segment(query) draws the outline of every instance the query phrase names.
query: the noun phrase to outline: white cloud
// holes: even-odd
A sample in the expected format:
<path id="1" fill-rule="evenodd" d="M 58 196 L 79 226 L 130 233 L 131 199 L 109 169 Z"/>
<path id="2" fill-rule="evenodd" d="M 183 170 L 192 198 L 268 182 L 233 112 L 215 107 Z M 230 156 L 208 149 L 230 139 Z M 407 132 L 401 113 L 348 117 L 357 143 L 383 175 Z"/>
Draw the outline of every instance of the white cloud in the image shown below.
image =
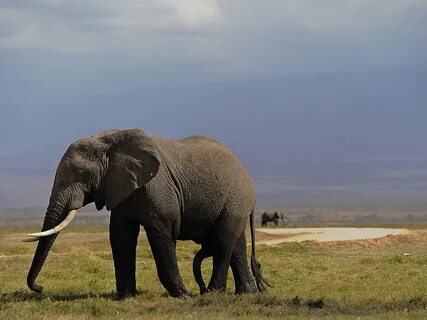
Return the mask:
<path id="1" fill-rule="evenodd" d="M 219 26 L 222 22 L 222 15 L 216 1 L 214 0 L 207 0 L 203 1 L 197 0 L 158 0 L 153 2 L 160 7 L 173 8 L 175 14 L 172 18 L 171 16 L 172 24 L 178 27 L 192 28 L 196 29 L 215 26 Z"/>
<path id="2" fill-rule="evenodd" d="M 153 33 L 160 32 L 165 32 L 195 34 L 208 34 L 216 31 L 222 24 L 222 15 L 215 0 L 180 0 L 176 1 L 166 0 L 138 1 L 124 0 L 119 2 L 111 0 L 97 1 L 85 1 L 45 0 L 40 2 L 26 1 L 27 5 L 21 4 L 16 6 L 0 7 L 0 16 L 2 27 L 10 29 L 10 34 L 0 34 L 0 46 L 8 48 L 33 47 L 58 51 L 82 52 L 96 50 L 97 46 L 105 47 L 108 43 L 112 44 L 119 39 L 127 39 L 131 45 L 132 37 L 135 41 L 142 36 L 153 38 Z M 140 49 L 144 49 L 143 44 Z"/>

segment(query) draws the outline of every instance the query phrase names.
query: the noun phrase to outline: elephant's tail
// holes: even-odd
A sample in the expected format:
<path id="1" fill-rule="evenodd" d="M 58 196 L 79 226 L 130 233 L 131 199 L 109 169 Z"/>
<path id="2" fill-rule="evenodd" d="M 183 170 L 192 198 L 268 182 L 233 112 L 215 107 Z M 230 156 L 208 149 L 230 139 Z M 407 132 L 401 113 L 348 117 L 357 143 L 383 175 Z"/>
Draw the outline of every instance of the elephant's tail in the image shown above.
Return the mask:
<path id="1" fill-rule="evenodd" d="M 256 283 L 257 287 L 260 292 L 265 292 L 266 290 L 265 285 L 272 287 L 267 281 L 263 278 L 261 268 L 261 264 L 257 261 L 255 251 L 255 236 L 254 221 L 254 217 L 255 209 L 253 209 L 250 216 L 250 221 L 251 241 L 251 245 L 252 249 L 251 256 L 251 267 L 253 275 L 255 278 Z"/>

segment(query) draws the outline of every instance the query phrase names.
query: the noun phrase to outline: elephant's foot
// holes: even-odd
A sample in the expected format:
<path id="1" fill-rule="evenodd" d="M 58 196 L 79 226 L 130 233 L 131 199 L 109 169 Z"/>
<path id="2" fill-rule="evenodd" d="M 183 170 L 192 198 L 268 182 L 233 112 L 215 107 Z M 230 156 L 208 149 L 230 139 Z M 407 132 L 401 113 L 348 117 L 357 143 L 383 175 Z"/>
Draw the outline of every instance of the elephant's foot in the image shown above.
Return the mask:
<path id="1" fill-rule="evenodd" d="M 190 295 L 189 294 L 186 290 L 181 290 L 174 292 L 170 292 L 170 295 L 173 297 L 180 299 L 187 300 L 191 299 Z"/>
<path id="2" fill-rule="evenodd" d="M 203 295 L 208 292 L 208 289 L 204 286 L 200 286 L 199 290 L 200 288 L 200 295 Z"/>
<path id="3" fill-rule="evenodd" d="M 182 283 L 183 282 L 181 282 L 177 284 L 173 284 L 167 285 L 165 287 L 167 291 L 168 291 L 170 296 L 175 298 L 182 299 L 186 300 L 191 298 L 190 294 L 188 292 Z"/>
<path id="4" fill-rule="evenodd" d="M 183 294 L 182 294 L 176 298 L 180 299 L 187 300 L 191 299 L 191 296 L 187 293 Z"/>
<path id="5" fill-rule="evenodd" d="M 252 294 L 257 292 L 257 289 L 253 281 L 249 281 L 247 282 L 243 282 L 237 286 L 236 287 L 235 294 Z"/>
<path id="6" fill-rule="evenodd" d="M 224 285 L 220 286 L 208 286 L 208 288 L 207 288 L 205 293 L 222 293 L 226 291 L 226 286 Z"/>
<path id="7" fill-rule="evenodd" d="M 118 300 L 122 300 L 124 299 L 133 297 L 137 295 L 138 291 L 135 289 L 131 289 L 133 290 L 123 290 L 117 291 L 117 298 Z"/>

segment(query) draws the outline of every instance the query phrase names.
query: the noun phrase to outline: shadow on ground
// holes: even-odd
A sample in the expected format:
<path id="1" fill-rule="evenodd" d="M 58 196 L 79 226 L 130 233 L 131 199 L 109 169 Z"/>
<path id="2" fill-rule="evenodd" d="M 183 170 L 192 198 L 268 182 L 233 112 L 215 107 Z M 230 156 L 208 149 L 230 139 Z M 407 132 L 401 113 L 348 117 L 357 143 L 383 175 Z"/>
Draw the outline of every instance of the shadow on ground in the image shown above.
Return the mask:
<path id="1" fill-rule="evenodd" d="M 41 294 L 34 293 L 27 290 L 20 290 L 11 293 L 0 294 L 0 303 L 6 303 L 24 301 L 41 301 L 47 299 L 51 301 L 71 301 L 89 299 L 97 299 L 116 300 L 116 295 L 114 292 L 97 294 L 93 293 L 85 293 L 81 294 L 77 293 L 50 294 L 49 295 Z"/>

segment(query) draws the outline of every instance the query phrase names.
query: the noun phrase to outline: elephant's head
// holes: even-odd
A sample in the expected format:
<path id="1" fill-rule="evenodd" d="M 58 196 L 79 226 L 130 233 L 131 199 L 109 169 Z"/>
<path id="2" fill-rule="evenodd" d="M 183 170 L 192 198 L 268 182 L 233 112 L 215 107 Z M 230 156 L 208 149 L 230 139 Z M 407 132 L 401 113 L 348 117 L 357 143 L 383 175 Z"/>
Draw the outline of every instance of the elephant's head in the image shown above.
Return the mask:
<path id="1" fill-rule="evenodd" d="M 42 228 L 42 232 L 33 234 L 27 241 L 39 241 L 27 278 L 28 287 L 36 292 L 41 293 L 44 288 L 34 283 L 42 267 L 50 249 L 59 231 L 65 227 L 74 217 L 76 210 L 89 203 L 95 202 L 97 209 L 101 210 L 105 205 L 108 210 L 114 209 L 136 189 L 149 182 L 157 173 L 160 163 L 158 150 L 153 140 L 141 130 L 135 129 L 128 130 L 109 130 L 91 137 L 81 139 L 72 144 L 64 154 L 57 168 L 49 203 Z"/>

